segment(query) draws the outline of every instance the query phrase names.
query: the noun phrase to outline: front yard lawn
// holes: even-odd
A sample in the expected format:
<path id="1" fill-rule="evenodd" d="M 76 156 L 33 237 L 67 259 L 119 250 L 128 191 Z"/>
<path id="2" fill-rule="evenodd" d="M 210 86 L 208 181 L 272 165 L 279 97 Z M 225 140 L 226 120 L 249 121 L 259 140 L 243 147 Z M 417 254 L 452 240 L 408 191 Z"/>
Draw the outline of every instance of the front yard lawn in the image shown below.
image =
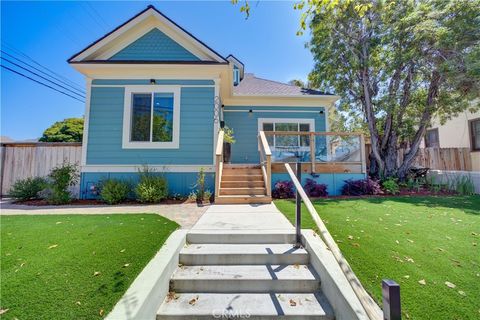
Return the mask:
<path id="1" fill-rule="evenodd" d="M 480 196 L 406 197 L 384 197 L 353 199 L 333 199 L 315 200 L 314 205 L 332 235 L 366 289 L 381 305 L 381 280 L 386 277 L 394 280 L 401 285 L 402 308 L 405 319 L 480 319 Z M 295 201 L 279 200 L 274 202 L 293 224 L 295 217 Z M 302 228 L 314 228 L 314 223 L 305 207 L 302 208 Z"/>
<path id="2" fill-rule="evenodd" d="M 174 222 L 154 214 L 119 214 L 115 215 L 71 215 L 1 216 L 1 308 L 4 313 L 1 318 L 12 319 L 92 319 L 105 317 L 143 268 L 160 248 L 167 238 L 179 226 Z"/>

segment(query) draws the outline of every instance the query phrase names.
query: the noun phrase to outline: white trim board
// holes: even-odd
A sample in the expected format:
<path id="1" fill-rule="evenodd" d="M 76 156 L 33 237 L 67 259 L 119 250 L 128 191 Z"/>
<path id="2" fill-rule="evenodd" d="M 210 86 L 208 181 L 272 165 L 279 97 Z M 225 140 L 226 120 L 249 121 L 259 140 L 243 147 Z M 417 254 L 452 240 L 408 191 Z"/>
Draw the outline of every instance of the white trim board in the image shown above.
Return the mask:
<path id="1" fill-rule="evenodd" d="M 127 173 L 138 172 L 145 166 L 141 164 L 134 164 L 132 165 L 86 165 L 82 166 L 81 171 L 83 173 Z M 215 172 L 214 167 L 211 163 L 206 165 L 148 165 L 148 168 L 160 173 L 197 173 L 203 168 L 204 172 Z"/>
<path id="2" fill-rule="evenodd" d="M 122 149 L 179 149 L 180 133 L 180 110 L 181 88 L 177 85 L 130 85 L 125 86 L 124 109 L 122 141 Z M 132 104 L 132 93 L 148 93 L 152 94 L 152 102 L 154 93 L 173 93 L 174 97 L 173 116 L 173 133 L 171 142 L 136 142 L 130 141 Z M 153 102 L 152 104 L 152 114 L 153 112 Z M 151 127 L 154 126 L 152 122 Z"/>
<path id="3" fill-rule="evenodd" d="M 133 86 L 131 87 L 140 86 L 147 86 L 144 84 L 131 84 L 117 85 L 113 85 L 104 84 L 100 85 L 91 85 L 91 87 L 120 87 Z M 206 87 L 213 88 L 216 86 L 214 85 L 177 85 L 180 87 Z"/>
<path id="4" fill-rule="evenodd" d="M 81 166 L 86 165 L 87 157 L 88 140 L 89 132 L 89 126 L 90 108 L 92 79 L 87 77 L 86 78 L 86 92 L 85 105 L 84 124 L 82 141 L 83 141 L 82 145 L 81 164 Z"/>
<path id="5" fill-rule="evenodd" d="M 292 119 L 294 118 L 258 118 L 258 131 L 262 131 L 262 127 L 263 123 L 290 123 L 305 124 L 309 124 L 310 129 L 310 133 L 315 131 L 315 120 L 313 119 L 299 118 Z"/>

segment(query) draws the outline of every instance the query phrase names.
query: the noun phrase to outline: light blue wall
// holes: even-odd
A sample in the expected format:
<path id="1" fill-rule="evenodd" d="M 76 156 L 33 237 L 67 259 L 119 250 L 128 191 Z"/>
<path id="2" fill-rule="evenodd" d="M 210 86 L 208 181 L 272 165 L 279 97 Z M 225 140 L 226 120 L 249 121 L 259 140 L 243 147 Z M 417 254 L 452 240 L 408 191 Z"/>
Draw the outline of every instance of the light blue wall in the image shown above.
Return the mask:
<path id="1" fill-rule="evenodd" d="M 172 61 L 199 61 L 200 59 L 187 50 L 158 29 L 155 28 L 150 31 L 111 57 L 109 60 L 149 60 Z"/>
<path id="2" fill-rule="evenodd" d="M 139 177 L 139 173 L 114 173 L 107 172 L 103 173 L 81 173 L 80 199 L 92 199 L 97 198 L 96 194 L 92 193 L 91 186 L 98 186 L 100 181 L 111 178 L 123 180 L 130 182 L 133 187 L 138 183 Z M 162 175 L 167 179 L 168 185 L 169 195 L 180 194 L 185 196 L 190 194 L 196 187 L 197 173 L 163 173 Z M 206 173 L 205 184 L 205 189 L 214 192 L 214 173 Z"/>
<path id="3" fill-rule="evenodd" d="M 232 128 L 234 132 L 236 143 L 232 145 L 232 163 L 259 163 L 259 156 L 257 139 L 258 133 L 258 118 L 293 118 L 297 119 L 302 118 L 315 120 L 315 131 L 320 132 L 325 130 L 325 113 L 320 114 L 320 111 L 324 111 L 324 107 L 277 107 L 239 106 L 225 106 L 224 111 L 224 118 L 226 126 Z M 246 112 L 228 112 L 228 110 L 243 110 Z M 256 112 L 249 114 L 248 109 L 251 109 Z M 274 110 L 277 112 L 262 112 L 260 111 L 270 111 Z M 291 112 L 292 110 L 297 112 Z"/>
<path id="4" fill-rule="evenodd" d="M 96 87 L 92 86 L 87 153 L 87 165 L 111 165 L 146 164 L 153 165 L 186 164 L 198 164 L 202 165 L 213 164 L 213 147 L 214 87 L 182 87 L 180 101 L 180 149 L 122 149 L 123 112 L 124 106 L 124 87 Z M 94 84 L 132 84 L 136 81 L 150 81 L 148 80 L 95 80 Z M 161 84 L 179 84 L 178 80 L 165 81 Z M 185 80 L 185 85 L 199 80 Z"/>
<path id="5" fill-rule="evenodd" d="M 314 177 L 310 174 L 302 174 L 302 186 L 304 186 L 307 178 L 315 180 L 318 183 L 327 184 L 327 191 L 329 196 L 341 195 L 341 190 L 344 184 L 345 184 L 345 180 L 352 179 L 356 180 L 361 179 L 365 179 L 367 175 L 360 173 L 319 173 Z M 272 189 L 273 191 L 276 182 L 285 180 L 290 181 L 290 176 L 286 173 L 272 173 Z"/>

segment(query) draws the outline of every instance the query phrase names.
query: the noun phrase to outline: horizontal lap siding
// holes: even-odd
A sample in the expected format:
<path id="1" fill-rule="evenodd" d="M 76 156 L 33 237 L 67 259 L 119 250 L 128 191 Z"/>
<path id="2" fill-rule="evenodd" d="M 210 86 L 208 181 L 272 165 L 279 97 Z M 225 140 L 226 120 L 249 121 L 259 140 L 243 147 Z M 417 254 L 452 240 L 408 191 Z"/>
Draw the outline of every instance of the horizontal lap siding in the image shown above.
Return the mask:
<path id="1" fill-rule="evenodd" d="M 124 87 L 92 87 L 87 154 L 87 165 L 133 165 L 137 164 L 158 165 L 181 164 L 193 164 L 204 165 L 213 163 L 213 109 L 214 87 L 185 87 L 181 88 L 180 117 L 180 149 L 122 149 L 123 114 L 124 108 Z"/>
<path id="2" fill-rule="evenodd" d="M 226 106 L 224 114 L 225 125 L 233 129 L 236 143 L 232 145 L 232 163 L 259 163 L 259 156 L 257 139 L 258 131 L 258 118 L 301 119 L 315 119 L 315 131 L 320 132 L 325 131 L 325 113 L 320 114 L 320 111 L 324 111 L 324 107 L 244 107 Z M 246 112 L 228 112 L 228 110 L 243 110 Z M 254 111 L 250 116 L 248 112 L 250 108 Z M 281 112 L 283 111 L 298 111 L 296 112 Z M 269 112 L 260 112 L 265 110 Z"/>

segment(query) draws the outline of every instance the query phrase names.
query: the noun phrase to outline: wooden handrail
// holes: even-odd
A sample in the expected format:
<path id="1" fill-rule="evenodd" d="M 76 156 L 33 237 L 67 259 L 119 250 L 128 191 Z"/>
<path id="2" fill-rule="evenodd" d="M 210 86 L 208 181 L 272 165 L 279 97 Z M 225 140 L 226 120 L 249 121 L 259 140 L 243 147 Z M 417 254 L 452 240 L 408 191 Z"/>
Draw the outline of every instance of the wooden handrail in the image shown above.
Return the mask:
<path id="1" fill-rule="evenodd" d="M 259 148 L 262 172 L 263 176 L 264 176 L 266 192 L 267 196 L 271 197 L 271 150 L 265 135 L 264 131 L 260 131 L 258 136 L 259 142 Z"/>
<path id="2" fill-rule="evenodd" d="M 222 155 L 223 153 L 223 149 L 224 135 L 224 131 L 222 130 L 220 130 L 218 134 L 216 149 L 216 155 Z"/>
<path id="3" fill-rule="evenodd" d="M 343 256 L 338 246 L 326 227 L 312 203 L 308 197 L 289 164 L 285 162 L 285 166 L 288 173 L 303 201 L 318 229 L 321 237 L 334 256 L 336 260 L 368 316 L 372 320 L 382 320 L 383 318 L 381 310 L 375 302 L 366 291 L 346 260 Z"/>
<path id="4" fill-rule="evenodd" d="M 265 133 L 264 131 L 260 131 L 259 134 L 260 138 L 264 151 L 265 155 L 267 156 L 271 155 L 271 150 L 269 146 L 268 142 L 266 138 Z"/>
<path id="5" fill-rule="evenodd" d="M 215 193 L 217 197 L 220 193 L 220 190 L 221 182 L 223 167 L 223 153 L 224 135 L 224 131 L 220 130 L 218 134 L 217 143 L 215 153 L 215 164 L 216 168 L 215 173 Z"/>

